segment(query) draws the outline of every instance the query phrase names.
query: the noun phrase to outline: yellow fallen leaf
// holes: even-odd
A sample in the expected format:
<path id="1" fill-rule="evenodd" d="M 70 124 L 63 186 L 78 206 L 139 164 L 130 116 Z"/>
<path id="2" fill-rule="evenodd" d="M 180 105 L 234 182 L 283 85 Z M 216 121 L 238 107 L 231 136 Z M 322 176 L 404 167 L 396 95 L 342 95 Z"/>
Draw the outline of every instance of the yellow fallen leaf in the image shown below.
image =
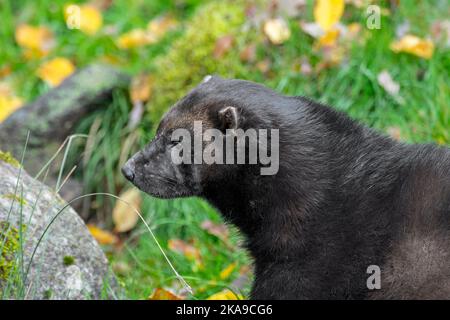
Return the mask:
<path id="1" fill-rule="evenodd" d="M 81 6 L 81 19 L 80 30 L 85 33 L 89 35 L 92 35 L 96 33 L 101 27 L 103 23 L 103 20 L 101 12 L 95 7 L 91 5 L 85 5 Z"/>
<path id="2" fill-rule="evenodd" d="M 156 288 L 153 292 L 148 298 L 148 300 L 184 300 L 184 298 L 173 293 L 168 290 L 161 288 Z"/>
<path id="3" fill-rule="evenodd" d="M 148 101 L 151 95 L 152 91 L 153 83 L 152 78 L 149 74 L 140 74 L 133 78 L 130 87 L 130 96 L 133 103 L 144 102 Z"/>
<path id="4" fill-rule="evenodd" d="M 154 19 L 148 23 L 147 28 L 148 32 L 154 36 L 156 40 L 158 40 L 164 36 L 168 31 L 173 29 L 177 26 L 177 22 L 172 16 L 168 15 L 165 15 Z"/>
<path id="5" fill-rule="evenodd" d="M 175 19 L 168 15 L 159 17 L 149 22 L 146 29 L 134 29 L 122 35 L 118 38 L 116 42 L 118 47 L 122 49 L 130 49 L 155 43 L 161 39 L 164 36 L 166 32 L 174 28 L 177 23 Z"/>
<path id="6" fill-rule="evenodd" d="M 103 245 L 110 245 L 114 244 L 118 242 L 118 238 L 115 235 L 108 231 L 103 230 L 94 225 L 88 223 L 87 227 L 91 234 L 97 241 L 99 243 Z"/>
<path id="7" fill-rule="evenodd" d="M 41 51 L 30 49 L 24 48 L 23 51 L 23 56 L 26 61 L 27 61 L 44 58 L 49 53 Z"/>
<path id="8" fill-rule="evenodd" d="M 12 70 L 11 71 L 11 66 L 9 65 L 5 65 L 0 68 L 0 79 L 5 77 L 11 74 Z"/>
<path id="9" fill-rule="evenodd" d="M 145 30 L 143 29 L 134 29 L 129 32 L 122 35 L 117 41 L 117 46 L 121 49 L 130 49 L 151 44 L 156 42 L 156 38 Z"/>
<path id="10" fill-rule="evenodd" d="M 319 38 L 316 44 L 317 47 L 327 47 L 335 46 L 340 33 L 338 29 L 334 29 L 327 31 L 324 35 Z"/>
<path id="11" fill-rule="evenodd" d="M 84 33 L 90 35 L 94 35 L 101 28 L 103 24 L 103 20 L 101 12 L 93 5 L 86 4 L 81 6 L 74 4 L 67 4 L 64 9 L 64 14 L 66 23 L 69 28 L 75 28 L 80 30 Z"/>
<path id="12" fill-rule="evenodd" d="M 220 274 L 220 278 L 223 280 L 227 279 L 235 269 L 236 267 L 236 263 L 231 263 L 231 264 L 227 266 L 224 270 L 222 270 Z"/>
<path id="13" fill-rule="evenodd" d="M 15 111 L 20 108 L 23 104 L 23 101 L 19 98 L 15 96 L 1 96 L 0 94 L 0 123 L 4 120 Z"/>
<path id="14" fill-rule="evenodd" d="M 429 59 L 432 57 L 434 50 L 434 44 L 431 40 L 427 39 L 422 39 L 416 36 L 412 35 L 406 35 L 399 40 L 392 43 L 390 47 L 395 53 L 404 52 L 418 56 L 425 59 Z"/>
<path id="15" fill-rule="evenodd" d="M 237 295 L 228 289 L 226 289 L 224 290 L 219 292 L 208 297 L 207 300 L 242 300 L 243 298 L 243 296 L 241 295 Z"/>
<path id="16" fill-rule="evenodd" d="M 45 81 L 51 86 L 56 86 L 60 84 L 65 78 L 69 76 L 75 71 L 75 67 L 70 60 L 62 57 L 57 57 L 40 66 L 37 72 L 38 77 Z"/>
<path id="17" fill-rule="evenodd" d="M 350 34 L 354 35 L 359 33 L 361 29 L 361 24 L 354 22 L 355 23 L 350 23 L 348 26 L 348 30 Z"/>
<path id="18" fill-rule="evenodd" d="M 15 96 L 9 86 L 5 83 L 0 83 L 0 123 L 4 120 L 11 114 L 23 105 L 23 102 L 19 97 Z"/>
<path id="19" fill-rule="evenodd" d="M 50 29 L 44 26 L 35 27 L 30 25 L 22 24 L 17 27 L 15 31 L 15 37 L 16 41 L 21 47 L 25 49 L 26 57 L 30 58 L 34 56 L 38 57 L 42 57 L 48 54 L 54 45 L 54 38 L 53 34 Z"/>
<path id="20" fill-rule="evenodd" d="M 317 24 L 325 31 L 329 30 L 339 21 L 343 14 L 345 5 L 344 0 L 317 0 L 314 9 L 314 17 Z"/>
<path id="21" fill-rule="evenodd" d="M 118 200 L 113 210 L 112 218 L 115 225 L 115 230 L 118 232 L 125 232 L 133 229 L 136 225 L 139 219 L 137 212 L 133 208 L 140 210 L 141 202 L 142 202 L 141 195 L 138 189 L 133 188 L 126 191 L 119 196 L 123 201 Z"/>
<path id="22" fill-rule="evenodd" d="M 277 19 L 273 19 L 267 20 L 264 24 L 264 32 L 269 39 L 273 44 L 278 45 L 283 43 L 290 38 L 291 33 L 289 28 L 287 24 L 284 19 L 279 18 L 275 18 Z"/>

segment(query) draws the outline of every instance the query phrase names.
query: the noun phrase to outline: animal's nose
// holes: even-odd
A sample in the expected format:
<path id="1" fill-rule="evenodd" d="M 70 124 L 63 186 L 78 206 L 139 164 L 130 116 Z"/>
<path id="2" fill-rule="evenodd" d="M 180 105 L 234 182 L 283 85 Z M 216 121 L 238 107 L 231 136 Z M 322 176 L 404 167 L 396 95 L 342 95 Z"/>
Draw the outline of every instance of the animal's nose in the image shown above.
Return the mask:
<path id="1" fill-rule="evenodd" d="M 128 163 L 124 165 L 121 170 L 123 175 L 132 183 L 135 177 L 134 170 L 131 168 L 130 167 Z"/>

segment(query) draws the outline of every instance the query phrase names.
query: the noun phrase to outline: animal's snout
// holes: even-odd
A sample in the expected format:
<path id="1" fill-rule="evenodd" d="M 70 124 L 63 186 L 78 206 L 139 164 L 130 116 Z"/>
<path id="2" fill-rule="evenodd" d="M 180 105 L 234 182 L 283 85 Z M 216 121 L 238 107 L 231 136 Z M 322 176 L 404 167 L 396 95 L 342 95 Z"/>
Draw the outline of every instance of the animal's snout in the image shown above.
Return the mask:
<path id="1" fill-rule="evenodd" d="M 125 176 L 125 178 L 131 182 L 133 182 L 135 177 L 135 173 L 134 162 L 131 158 L 122 168 L 121 170 L 123 175 Z"/>

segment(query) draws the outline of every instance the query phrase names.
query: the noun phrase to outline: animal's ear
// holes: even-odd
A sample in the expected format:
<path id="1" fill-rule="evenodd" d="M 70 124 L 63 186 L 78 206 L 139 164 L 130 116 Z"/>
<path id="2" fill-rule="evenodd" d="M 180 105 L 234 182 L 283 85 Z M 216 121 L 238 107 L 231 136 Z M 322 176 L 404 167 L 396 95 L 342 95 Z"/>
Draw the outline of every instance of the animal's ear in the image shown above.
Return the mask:
<path id="1" fill-rule="evenodd" d="M 226 106 L 219 110 L 218 115 L 218 116 L 220 123 L 220 129 L 225 132 L 225 130 L 230 129 L 237 129 L 239 124 L 239 117 L 238 112 L 236 107 L 230 106 Z"/>

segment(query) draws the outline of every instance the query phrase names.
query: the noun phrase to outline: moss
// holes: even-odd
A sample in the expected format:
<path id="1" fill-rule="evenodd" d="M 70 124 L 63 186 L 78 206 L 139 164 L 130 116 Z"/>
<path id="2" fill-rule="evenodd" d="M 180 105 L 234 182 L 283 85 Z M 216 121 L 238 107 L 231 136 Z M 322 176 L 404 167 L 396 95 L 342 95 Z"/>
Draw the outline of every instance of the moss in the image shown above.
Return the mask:
<path id="1" fill-rule="evenodd" d="M 48 300 L 52 298 L 53 294 L 52 290 L 48 289 L 44 291 L 44 299 Z"/>
<path id="2" fill-rule="evenodd" d="M 18 203 L 23 206 L 26 205 L 27 205 L 27 201 L 24 199 L 23 198 L 11 193 L 8 194 L 0 196 L 6 199 L 10 199 L 17 202 Z"/>
<path id="3" fill-rule="evenodd" d="M 20 163 L 8 152 L 2 152 L 0 149 L 0 160 L 5 162 L 15 167 L 20 167 Z"/>
<path id="4" fill-rule="evenodd" d="M 15 267 L 15 257 L 16 253 L 19 248 L 19 230 L 11 225 L 7 221 L 2 221 L 0 224 L 0 281 L 6 281 Z"/>
<path id="5" fill-rule="evenodd" d="M 63 264 L 66 266 L 74 265 L 75 261 L 74 257 L 70 256 L 64 256 L 63 260 Z"/>
<path id="6" fill-rule="evenodd" d="M 209 3 L 200 9 L 188 24 L 184 36 L 177 40 L 166 54 L 155 61 L 153 96 L 148 105 L 151 121 L 156 124 L 167 109 L 190 89 L 199 84 L 206 75 L 217 74 L 223 77 L 246 78 L 251 69 L 247 64 L 241 62 L 239 55 L 245 46 L 254 41 L 258 33 L 251 30 L 243 32 L 242 28 L 246 21 L 245 12 L 245 6 L 242 1 L 227 0 Z M 226 35 L 230 35 L 234 38 L 233 48 L 227 52 L 219 59 L 215 58 L 213 54 L 217 39 Z"/>

